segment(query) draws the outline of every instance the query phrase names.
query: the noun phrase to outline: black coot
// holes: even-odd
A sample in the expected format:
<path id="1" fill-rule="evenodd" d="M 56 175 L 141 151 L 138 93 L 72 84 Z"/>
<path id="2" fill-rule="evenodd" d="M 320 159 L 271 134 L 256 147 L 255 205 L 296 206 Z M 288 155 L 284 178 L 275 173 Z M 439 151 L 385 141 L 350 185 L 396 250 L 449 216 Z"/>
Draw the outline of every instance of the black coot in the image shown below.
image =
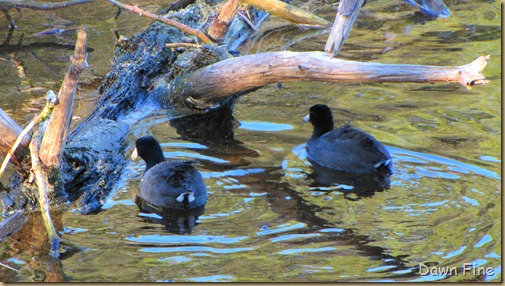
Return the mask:
<path id="1" fill-rule="evenodd" d="M 329 106 L 318 104 L 311 107 L 309 115 L 305 119 L 305 121 L 310 121 L 314 127 L 313 135 L 309 140 L 306 147 L 309 161 L 331 169 L 358 174 L 368 174 L 378 172 L 391 174 L 393 170 L 393 163 L 390 155 L 383 145 L 373 137 L 365 132 L 352 127 L 347 124 L 337 129 L 333 129 L 333 117 Z"/>
<path id="2" fill-rule="evenodd" d="M 146 136 L 139 138 L 136 142 L 136 147 L 132 154 L 133 161 L 139 156 L 145 161 L 146 167 L 143 178 L 140 183 L 140 197 L 152 205 L 168 209 L 190 209 L 202 206 L 207 202 L 207 193 L 205 184 L 199 171 L 192 165 L 196 161 L 165 161 L 161 147 L 154 137 L 150 136 Z"/>

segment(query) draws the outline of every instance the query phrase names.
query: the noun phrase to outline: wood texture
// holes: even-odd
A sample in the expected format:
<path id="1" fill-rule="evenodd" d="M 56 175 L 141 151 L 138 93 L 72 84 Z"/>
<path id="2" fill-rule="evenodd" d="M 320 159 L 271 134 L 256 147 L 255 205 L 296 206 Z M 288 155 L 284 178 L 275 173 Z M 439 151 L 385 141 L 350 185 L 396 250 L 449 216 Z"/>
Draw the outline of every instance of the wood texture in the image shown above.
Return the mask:
<path id="1" fill-rule="evenodd" d="M 247 4 L 257 9 L 259 9 L 286 20 L 296 24 L 308 25 L 321 26 L 326 26 L 330 24 L 329 22 L 324 19 L 312 14 L 305 11 L 297 7 L 283 2 L 278 0 L 241 0 L 242 3 Z"/>
<path id="2" fill-rule="evenodd" d="M 56 167 L 60 165 L 62 156 L 72 117 L 74 99 L 80 74 L 88 66 L 87 61 L 87 54 L 86 50 L 87 44 L 87 32 L 85 26 L 81 26 L 77 34 L 77 39 L 75 51 L 71 59 L 71 63 L 61 87 L 58 96 L 59 104 L 55 106 L 43 138 L 41 143 L 40 158 L 43 163 L 47 166 Z"/>
<path id="3" fill-rule="evenodd" d="M 228 30 L 228 28 L 231 23 L 237 12 L 238 6 L 240 2 L 239 0 L 229 0 L 223 4 L 215 18 L 213 20 L 207 31 L 207 33 L 211 38 L 217 42 L 221 41 L 224 36 Z"/>
<path id="4" fill-rule="evenodd" d="M 332 57 L 336 56 L 346 41 L 359 14 L 360 9 L 362 6 L 365 0 L 341 0 L 339 3 L 338 11 L 337 11 L 333 26 L 324 49 Z"/>
<path id="5" fill-rule="evenodd" d="M 171 96 L 182 97 L 196 107 L 203 108 L 211 106 L 214 101 L 221 98 L 239 94 L 268 84 L 280 82 L 303 81 L 348 82 L 400 82 L 437 83 L 457 82 L 470 89 L 472 85 L 488 83 L 482 72 L 489 59 L 489 55 L 480 57 L 470 64 L 459 66 L 429 66 L 419 65 L 371 63 L 343 60 L 334 58 L 330 59 L 326 53 L 320 52 L 292 52 L 285 51 L 258 54 L 228 59 L 198 70 L 190 74 L 175 79 L 165 87 L 157 87 L 156 92 L 165 91 L 164 100 L 166 104 L 171 102 Z"/>

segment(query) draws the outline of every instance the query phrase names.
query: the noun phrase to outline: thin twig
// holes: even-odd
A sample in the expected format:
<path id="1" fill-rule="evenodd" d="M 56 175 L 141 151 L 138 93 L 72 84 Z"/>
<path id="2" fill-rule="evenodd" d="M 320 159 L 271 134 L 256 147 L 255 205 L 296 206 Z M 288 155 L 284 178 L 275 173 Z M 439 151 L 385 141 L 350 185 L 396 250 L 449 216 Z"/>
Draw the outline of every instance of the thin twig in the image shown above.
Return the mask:
<path id="1" fill-rule="evenodd" d="M 183 24 L 168 18 L 165 18 L 161 16 L 151 13 L 136 6 L 127 5 L 114 0 L 107 0 L 115 5 L 133 12 L 138 14 L 167 24 L 174 27 L 178 28 L 184 32 L 188 34 L 196 36 L 201 39 L 206 44 L 213 43 L 213 41 L 202 32 L 198 30 L 192 28 Z"/>
<path id="2" fill-rule="evenodd" d="M 37 130 L 34 135 L 29 146 L 30 151 L 31 155 L 32 167 L 32 171 L 35 175 L 36 183 L 38 187 L 38 202 L 45 227 L 48 234 L 51 245 L 50 255 L 54 257 L 59 257 L 59 249 L 60 239 L 55 228 L 50 215 L 49 201 L 48 190 L 48 184 L 47 179 L 44 175 L 42 171 L 42 167 L 38 156 L 39 154 L 40 142 L 36 135 L 38 132 Z"/>
<path id="3" fill-rule="evenodd" d="M 17 272 L 20 270 L 11 267 L 7 265 L 0 262 L 0 266 L 2 266 L 11 270 L 17 271 Z"/>
<path id="4" fill-rule="evenodd" d="M 253 31 L 257 31 L 257 27 L 249 20 L 247 16 L 243 15 L 241 12 L 237 12 L 237 13 L 246 24 L 248 24 Z"/>
<path id="5" fill-rule="evenodd" d="M 46 105 L 44 109 L 40 114 L 35 116 L 31 122 L 25 127 L 19 135 L 11 148 L 6 155 L 2 164 L 0 168 L 0 178 L 1 178 L 12 156 L 20 144 L 26 134 L 28 134 L 34 126 L 47 119 L 53 110 L 54 106 L 57 102 L 57 98 L 55 94 L 51 89 L 47 93 L 47 101 Z"/>
<path id="6" fill-rule="evenodd" d="M 195 48 L 200 48 L 204 46 L 200 44 L 184 43 L 167 43 L 165 46 L 168 48 L 176 48 L 180 47 Z"/>

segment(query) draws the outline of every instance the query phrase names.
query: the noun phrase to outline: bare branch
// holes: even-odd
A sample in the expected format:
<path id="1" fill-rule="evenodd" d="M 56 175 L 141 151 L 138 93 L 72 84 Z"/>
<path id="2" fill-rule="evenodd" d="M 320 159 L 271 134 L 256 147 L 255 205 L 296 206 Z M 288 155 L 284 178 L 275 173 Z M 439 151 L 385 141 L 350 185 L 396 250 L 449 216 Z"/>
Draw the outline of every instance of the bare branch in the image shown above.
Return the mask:
<path id="1" fill-rule="evenodd" d="M 321 26 L 326 26 L 330 24 L 329 22 L 324 19 L 312 14 L 305 11 L 295 6 L 282 2 L 278 0 L 241 0 L 243 3 L 248 4 L 253 7 L 257 9 L 262 10 L 271 14 L 279 17 L 296 24 L 308 25 Z"/>
<path id="2" fill-rule="evenodd" d="M 335 57 L 343 46 L 349 35 L 353 25 L 358 17 L 360 9 L 365 1 L 366 0 L 341 0 L 339 3 L 338 9 L 333 26 L 324 49 L 326 52 L 330 54 L 330 57 Z"/>
<path id="3" fill-rule="evenodd" d="M 71 121 L 73 110 L 73 103 L 79 77 L 81 72 L 87 68 L 87 35 L 86 28 L 83 24 L 80 28 L 77 34 L 77 40 L 75 50 L 71 59 L 71 63 L 61 87 L 58 95 L 59 103 L 54 109 L 54 111 L 50 119 L 45 133 L 41 143 L 42 149 L 40 154 L 40 158 L 45 165 L 55 167 L 60 165 L 62 155 Z"/>
<path id="4" fill-rule="evenodd" d="M 229 26 L 231 23 L 237 12 L 238 6 L 240 2 L 239 0 L 229 0 L 224 3 L 208 28 L 207 32 L 209 36 L 213 39 L 218 42 L 222 39 L 228 30 Z"/>
<path id="5" fill-rule="evenodd" d="M 209 44 L 214 42 L 209 38 L 202 32 L 198 30 L 192 28 L 183 24 L 168 18 L 165 18 L 161 16 L 153 14 L 136 6 L 127 5 L 114 0 L 106 0 L 117 6 L 128 10 L 135 13 L 164 23 L 177 28 L 188 34 L 193 35 L 197 37 L 205 43 Z"/>
<path id="6" fill-rule="evenodd" d="M 369 63 L 343 60 L 334 58 L 330 60 L 326 53 L 318 52 L 272 52 L 228 59 L 198 70 L 192 73 L 175 79 L 169 83 L 161 83 L 152 91 L 166 104 L 181 100 L 190 102 L 196 107 L 210 107 L 214 101 L 228 96 L 237 95 L 271 83 L 297 81 L 354 82 L 415 82 L 419 83 L 456 82 L 461 84 L 468 88 L 476 84 L 485 84 L 489 81 L 481 74 L 489 59 L 489 55 L 480 57 L 470 64 L 459 66 L 428 66 L 401 64 L 391 64 Z"/>
<path id="7" fill-rule="evenodd" d="M 27 147 L 28 143 L 24 141 L 29 141 L 30 136 L 28 134 L 34 126 L 45 120 L 49 117 L 52 112 L 54 106 L 57 102 L 57 98 L 53 91 L 49 90 L 47 94 L 47 100 L 46 105 L 40 114 L 35 116 L 33 120 L 20 132 L 17 138 L 10 149 L 7 153 L 2 164 L 0 168 L 0 178 L 1 178 L 11 158 L 19 146 L 23 144 Z"/>

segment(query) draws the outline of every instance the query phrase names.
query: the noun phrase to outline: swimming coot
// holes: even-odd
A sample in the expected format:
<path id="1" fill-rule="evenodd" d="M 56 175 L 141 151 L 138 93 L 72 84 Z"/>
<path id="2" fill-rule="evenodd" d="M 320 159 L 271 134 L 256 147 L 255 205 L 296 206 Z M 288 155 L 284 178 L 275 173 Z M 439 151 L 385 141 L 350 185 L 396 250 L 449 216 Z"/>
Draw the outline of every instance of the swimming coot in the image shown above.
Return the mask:
<path id="1" fill-rule="evenodd" d="M 337 129 L 333 129 L 333 118 L 331 110 L 328 106 L 322 104 L 318 104 L 311 107 L 309 115 L 303 121 L 310 121 L 314 127 L 312 137 L 308 140 L 306 148 L 309 160 L 324 167 L 330 168 L 341 171 L 359 174 L 368 174 L 377 172 L 386 173 L 392 173 L 393 167 L 391 156 L 382 144 L 369 134 L 365 132 L 352 127 L 347 124 Z"/>
<path id="2" fill-rule="evenodd" d="M 139 156 L 145 161 L 146 167 L 143 178 L 140 183 L 140 197 L 152 205 L 168 209 L 192 209 L 204 205 L 207 201 L 207 191 L 201 175 L 197 169 L 192 165 L 196 161 L 165 161 L 161 147 L 154 137 L 150 136 L 146 136 L 139 138 L 136 142 L 136 147 L 131 156 L 134 161 Z"/>

